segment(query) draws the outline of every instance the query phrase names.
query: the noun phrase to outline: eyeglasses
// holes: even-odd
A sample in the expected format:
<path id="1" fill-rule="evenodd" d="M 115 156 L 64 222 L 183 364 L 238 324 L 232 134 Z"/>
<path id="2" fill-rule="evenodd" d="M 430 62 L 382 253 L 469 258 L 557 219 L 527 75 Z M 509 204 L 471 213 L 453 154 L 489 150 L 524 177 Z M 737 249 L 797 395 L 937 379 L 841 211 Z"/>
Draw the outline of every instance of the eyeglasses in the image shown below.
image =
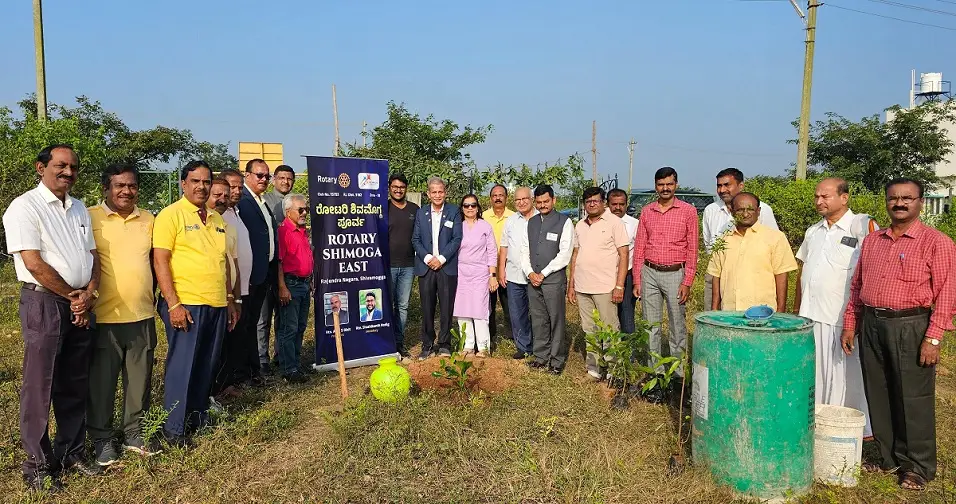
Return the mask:
<path id="1" fill-rule="evenodd" d="M 521 202 L 530 201 L 531 199 L 532 198 L 524 197 L 522 198 L 517 198 L 516 197 L 515 202 Z"/>
<path id="2" fill-rule="evenodd" d="M 461 206 L 464 208 L 477 208 L 479 204 L 475 203 L 466 203 Z"/>
<path id="3" fill-rule="evenodd" d="M 407 186 L 401 185 L 393 185 L 392 184 L 391 189 L 398 190 L 406 190 L 407 188 Z"/>
<path id="4" fill-rule="evenodd" d="M 886 196 L 886 202 L 890 203 L 901 202 L 905 205 L 909 205 L 918 199 L 910 196 Z"/>
<path id="5" fill-rule="evenodd" d="M 270 174 L 266 173 L 265 174 L 261 173 L 252 173 L 259 179 L 264 179 L 268 182 L 272 177 Z"/>
<path id="6" fill-rule="evenodd" d="M 589 199 L 584 202 L 585 205 L 596 205 L 602 203 L 602 200 L 597 200 Z"/>
<path id="7" fill-rule="evenodd" d="M 302 207 L 301 207 L 297 209 L 297 210 L 300 215 L 304 214 L 308 212 L 308 208 Z"/>

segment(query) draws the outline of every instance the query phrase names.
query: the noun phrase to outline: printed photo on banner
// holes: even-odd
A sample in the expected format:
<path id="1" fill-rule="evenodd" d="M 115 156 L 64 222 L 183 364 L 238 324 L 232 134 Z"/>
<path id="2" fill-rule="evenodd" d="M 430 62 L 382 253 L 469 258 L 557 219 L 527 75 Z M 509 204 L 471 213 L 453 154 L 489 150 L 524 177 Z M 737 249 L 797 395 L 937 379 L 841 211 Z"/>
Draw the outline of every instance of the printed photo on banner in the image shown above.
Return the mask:
<path id="1" fill-rule="evenodd" d="M 349 325 L 348 296 L 347 292 L 332 292 L 324 294 L 325 325 L 328 327 L 334 327 L 333 313 L 338 311 L 340 326 Z"/>
<path id="2" fill-rule="evenodd" d="M 368 289 L 359 291 L 359 301 L 363 303 L 360 309 L 360 322 L 369 322 L 378 321 L 383 318 L 382 305 L 382 289 Z"/>

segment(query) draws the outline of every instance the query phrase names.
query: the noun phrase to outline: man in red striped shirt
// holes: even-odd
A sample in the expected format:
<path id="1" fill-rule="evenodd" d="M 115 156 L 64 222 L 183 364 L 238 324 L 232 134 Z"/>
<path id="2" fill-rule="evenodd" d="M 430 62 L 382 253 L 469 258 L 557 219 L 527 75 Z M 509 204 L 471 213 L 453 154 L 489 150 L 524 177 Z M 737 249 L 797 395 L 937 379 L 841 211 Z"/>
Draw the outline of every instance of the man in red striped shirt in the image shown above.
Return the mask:
<path id="1" fill-rule="evenodd" d="M 313 266 L 313 253 L 306 227 L 308 208 L 305 197 L 300 194 L 289 194 L 282 201 L 285 217 L 278 229 L 278 239 L 279 243 L 278 256 L 280 261 L 278 280 L 279 324 L 276 341 L 279 361 L 284 379 L 291 383 L 304 383 L 306 379 L 299 366 L 303 335 L 307 325 L 312 288 Z"/>
<path id="2" fill-rule="evenodd" d="M 698 253 L 698 215 L 694 206 L 675 197 L 678 179 L 677 173 L 672 167 L 661 167 L 655 174 L 655 187 L 659 200 L 644 207 L 640 213 L 638 232 L 635 240 L 633 266 L 634 296 L 641 301 L 643 319 L 652 324 L 649 342 L 651 351 L 660 352 L 662 347 L 660 323 L 663 315 L 663 305 L 666 300 L 670 332 L 669 347 L 671 356 L 678 357 L 686 350 L 686 336 L 685 307 L 695 276 Z M 683 377 L 682 366 L 677 373 Z"/>
<path id="3" fill-rule="evenodd" d="M 847 355 L 853 350 L 855 336 L 859 335 L 864 384 L 871 417 L 872 430 L 882 458 L 881 464 L 864 463 L 866 471 L 899 469 L 901 488 L 921 491 L 936 473 L 935 404 L 935 365 L 939 362 L 940 342 L 944 332 L 954 330 L 953 319 L 956 308 L 956 246 L 950 238 L 920 221 L 924 188 L 920 182 L 909 179 L 895 179 L 886 185 L 886 207 L 892 222 L 889 228 L 871 233 L 864 239 L 859 262 L 851 283 L 850 298 L 844 317 L 842 344 Z"/>

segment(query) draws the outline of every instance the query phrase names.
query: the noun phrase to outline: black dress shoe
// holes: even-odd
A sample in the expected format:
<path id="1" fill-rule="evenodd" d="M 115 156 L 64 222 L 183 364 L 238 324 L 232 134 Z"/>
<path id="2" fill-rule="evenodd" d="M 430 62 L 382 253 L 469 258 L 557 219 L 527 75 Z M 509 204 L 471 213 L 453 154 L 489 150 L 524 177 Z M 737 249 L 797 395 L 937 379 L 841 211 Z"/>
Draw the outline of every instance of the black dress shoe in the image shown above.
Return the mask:
<path id="1" fill-rule="evenodd" d="M 257 388 L 263 388 L 266 386 L 266 382 L 265 378 L 261 375 L 257 375 L 252 377 L 249 381 L 250 386 Z"/>
<path id="2" fill-rule="evenodd" d="M 521 359 L 527 358 L 527 354 L 519 350 L 520 351 L 516 351 L 513 355 L 512 358 L 516 360 Z"/>
<path id="3" fill-rule="evenodd" d="M 64 474 L 72 471 L 78 472 L 86 476 L 98 476 L 103 474 L 104 470 L 102 466 L 87 461 L 81 456 L 73 456 L 73 457 L 66 458 L 62 464 L 62 471 Z"/>
<path id="4" fill-rule="evenodd" d="M 62 483 L 60 482 L 58 476 L 49 468 L 43 467 L 23 475 L 24 484 L 32 491 L 37 492 L 47 492 L 51 494 L 57 493 L 63 489 Z"/>
<path id="5" fill-rule="evenodd" d="M 558 368 L 549 366 L 547 372 L 552 375 L 556 376 L 560 376 L 563 372 L 563 368 Z"/>
<path id="6" fill-rule="evenodd" d="M 283 378 L 287 383 L 296 384 L 300 384 L 308 382 L 308 378 L 304 375 L 298 372 L 294 372 L 283 376 Z"/>
<path id="7" fill-rule="evenodd" d="M 184 435 L 173 434 L 163 429 L 161 432 L 162 441 L 171 447 L 185 449 L 191 445 L 188 437 Z"/>
<path id="8" fill-rule="evenodd" d="M 534 360 L 528 364 L 530 368 L 536 369 L 540 369 L 546 367 L 545 363 Z"/>

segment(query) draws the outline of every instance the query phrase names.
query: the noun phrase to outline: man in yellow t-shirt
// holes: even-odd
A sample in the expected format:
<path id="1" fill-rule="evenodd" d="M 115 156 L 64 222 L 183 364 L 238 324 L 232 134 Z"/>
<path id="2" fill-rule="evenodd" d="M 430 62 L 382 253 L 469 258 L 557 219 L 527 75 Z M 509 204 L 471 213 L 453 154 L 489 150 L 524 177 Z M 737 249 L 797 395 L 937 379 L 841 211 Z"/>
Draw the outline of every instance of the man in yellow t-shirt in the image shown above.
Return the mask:
<path id="1" fill-rule="evenodd" d="M 736 222 L 736 229 L 724 239 L 724 248 L 713 254 L 707 272 L 714 277 L 713 286 L 712 309 L 742 311 L 754 306 L 767 305 L 779 312 L 786 312 L 788 273 L 797 270 L 797 264 L 792 250 L 786 237 L 781 231 L 759 224 L 760 208 L 759 198 L 751 193 L 741 192 L 732 201 L 731 206 Z"/>
<path id="2" fill-rule="evenodd" d="M 154 267 L 162 297 L 157 309 L 165 325 L 168 345 L 165 373 L 164 408 L 170 412 L 164 426 L 164 435 L 171 444 L 182 447 L 188 444 L 188 434 L 201 427 L 206 421 L 213 375 L 226 327 L 236 321 L 236 308 L 227 285 L 226 268 L 226 225 L 219 213 L 207 211 L 206 204 L 212 183 L 212 171 L 203 161 L 191 161 L 181 169 L 182 199 L 162 210 L 156 218 L 153 231 Z"/>
<path id="3" fill-rule="evenodd" d="M 496 243 L 500 250 L 502 236 L 506 219 L 515 213 L 507 207 L 508 191 L 502 184 L 495 184 L 490 192 L 491 207 L 482 213 L 482 219 L 491 224 Z M 499 289 L 489 294 L 489 326 L 492 349 L 496 347 L 498 342 L 496 316 L 496 308 L 500 299 L 506 325 L 510 325 L 510 317 L 507 293 L 507 289 Z"/>
<path id="4" fill-rule="evenodd" d="M 114 442 L 114 401 L 120 370 L 124 377 L 123 415 L 124 449 L 142 455 L 151 455 L 160 451 L 153 443 L 145 444 L 141 430 L 141 420 L 150 406 L 150 387 L 157 336 L 154 315 L 154 282 L 151 263 L 153 215 L 137 207 L 139 173 L 134 165 L 115 164 L 107 167 L 103 173 L 104 203 L 89 208 L 93 234 L 100 260 L 101 270 L 98 303 L 93 307 L 97 322 L 97 342 L 94 346 L 90 371 L 90 388 L 87 412 L 87 428 L 94 447 L 95 462 L 101 466 L 109 466 L 120 458 Z"/>

